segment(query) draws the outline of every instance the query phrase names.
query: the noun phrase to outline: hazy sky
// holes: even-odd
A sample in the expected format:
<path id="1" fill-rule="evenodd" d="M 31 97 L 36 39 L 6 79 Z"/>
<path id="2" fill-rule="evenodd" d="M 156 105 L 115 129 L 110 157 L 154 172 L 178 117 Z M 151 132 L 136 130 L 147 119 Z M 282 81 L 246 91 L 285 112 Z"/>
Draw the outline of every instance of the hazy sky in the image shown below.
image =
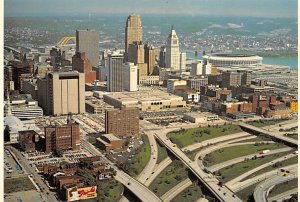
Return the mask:
<path id="1" fill-rule="evenodd" d="M 115 13 L 126 14 L 135 12 L 141 14 L 181 14 L 202 15 L 225 16 L 246 16 L 269 17 L 297 17 L 297 0 L 4 0 L 5 16 L 27 16 L 44 15 L 48 16 L 57 15 L 78 15 L 99 14 Z"/>

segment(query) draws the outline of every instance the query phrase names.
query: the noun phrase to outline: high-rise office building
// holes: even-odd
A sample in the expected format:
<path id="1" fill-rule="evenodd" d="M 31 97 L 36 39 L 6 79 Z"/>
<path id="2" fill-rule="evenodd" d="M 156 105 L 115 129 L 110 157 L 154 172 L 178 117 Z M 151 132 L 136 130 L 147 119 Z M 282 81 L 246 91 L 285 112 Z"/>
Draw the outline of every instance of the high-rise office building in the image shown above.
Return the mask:
<path id="1" fill-rule="evenodd" d="M 167 47 L 163 46 L 160 48 L 159 57 L 159 67 L 164 68 L 166 67 L 165 60 L 166 62 L 166 57 L 165 59 L 166 55 L 166 48 Z"/>
<path id="2" fill-rule="evenodd" d="M 148 44 L 146 44 L 145 47 L 145 62 L 147 65 L 147 75 L 152 75 L 153 73 L 153 72 L 155 65 L 155 50 L 153 46 Z"/>
<path id="3" fill-rule="evenodd" d="M 92 66 L 89 59 L 86 58 L 86 54 L 83 52 L 76 52 L 76 53 L 72 58 L 72 67 L 74 71 L 79 71 L 77 72 L 84 73 L 85 75 L 85 83 L 91 83 L 95 81 L 96 79 L 96 71 L 94 71 L 92 70 Z"/>
<path id="4" fill-rule="evenodd" d="M 126 23 L 125 32 L 125 51 L 126 55 L 127 55 L 129 47 L 129 44 L 131 44 L 136 41 L 142 41 L 142 25 L 140 16 L 136 14 L 131 14 L 133 15 L 128 16 Z"/>
<path id="5" fill-rule="evenodd" d="M 131 136 L 135 136 L 139 134 L 139 109 L 137 108 L 125 108 L 125 107 L 121 109 L 110 109 L 106 111 L 105 116 L 105 133 L 110 134 L 110 133 L 118 135 Z"/>
<path id="6" fill-rule="evenodd" d="M 184 52 L 180 52 L 180 71 L 182 72 L 186 70 L 186 53 Z"/>
<path id="7" fill-rule="evenodd" d="M 63 115 L 71 113 L 76 114 L 85 112 L 85 81 L 83 73 L 79 73 L 75 71 L 69 72 L 54 72 L 47 74 L 46 78 L 37 80 L 38 90 L 38 101 L 40 106 L 44 109 L 44 113 L 48 115 Z"/>
<path id="8" fill-rule="evenodd" d="M 136 41 L 130 44 L 129 45 L 127 57 L 128 62 L 131 62 L 135 64 L 144 63 L 145 61 L 145 53 L 144 46 L 141 41 Z"/>
<path id="9" fill-rule="evenodd" d="M 99 64 L 99 34 L 97 31 L 88 29 L 86 30 L 76 30 L 76 51 L 79 52 L 85 52 L 86 58 L 88 58 L 90 61 L 92 66 L 93 66 L 97 67 Z"/>
<path id="10" fill-rule="evenodd" d="M 131 63 L 128 62 L 123 64 L 123 89 L 126 91 L 137 91 L 138 89 L 137 85 L 138 81 L 138 67 L 132 63 Z"/>
<path id="11" fill-rule="evenodd" d="M 180 59 L 179 44 L 179 40 L 176 33 L 175 28 L 174 30 L 173 26 L 167 40 L 166 51 L 166 57 L 165 55 L 166 62 L 165 60 L 166 68 L 171 68 L 171 71 L 179 71 L 180 69 Z"/>
<path id="12" fill-rule="evenodd" d="M 123 70 L 122 72 L 123 64 L 123 54 L 116 52 L 114 52 L 108 55 L 107 81 L 107 91 L 112 92 L 122 92 L 123 90 Z"/>
<path id="13" fill-rule="evenodd" d="M 192 63 L 191 66 L 191 75 L 195 75 L 195 76 L 199 75 L 203 75 L 203 65 L 202 61 L 197 61 L 199 62 Z"/>

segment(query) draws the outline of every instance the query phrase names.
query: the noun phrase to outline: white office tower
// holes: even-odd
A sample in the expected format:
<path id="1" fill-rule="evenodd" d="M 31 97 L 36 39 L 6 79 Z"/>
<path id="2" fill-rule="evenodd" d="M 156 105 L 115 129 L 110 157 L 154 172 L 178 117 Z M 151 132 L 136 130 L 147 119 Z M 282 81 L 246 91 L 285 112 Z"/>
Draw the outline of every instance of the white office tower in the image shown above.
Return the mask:
<path id="1" fill-rule="evenodd" d="M 180 71 L 182 72 L 186 70 L 186 52 L 181 52 L 180 55 Z"/>
<path id="2" fill-rule="evenodd" d="M 195 76 L 199 75 L 203 75 L 203 62 L 201 61 L 197 61 L 199 62 L 192 63 L 191 66 L 191 75 L 195 75 Z"/>
<path id="3" fill-rule="evenodd" d="M 123 54 L 122 54 L 119 52 L 114 52 L 108 55 L 108 60 L 107 79 L 107 91 L 112 92 L 122 92 L 123 90 L 123 70 L 122 72 L 123 64 Z"/>
<path id="4" fill-rule="evenodd" d="M 171 71 L 179 71 L 180 69 L 180 58 L 179 45 L 179 41 L 176 32 L 172 26 L 171 32 L 168 37 L 167 41 L 166 50 L 166 57 L 165 55 L 166 62 L 165 60 L 166 68 L 171 68 Z"/>
<path id="5" fill-rule="evenodd" d="M 123 64 L 123 89 L 126 91 L 137 91 L 138 89 L 137 82 L 138 72 L 138 67 L 133 63 L 127 62 Z"/>
<path id="6" fill-rule="evenodd" d="M 207 63 L 207 64 L 203 66 L 203 74 L 206 75 L 210 75 L 211 73 L 212 66 L 211 63 Z"/>

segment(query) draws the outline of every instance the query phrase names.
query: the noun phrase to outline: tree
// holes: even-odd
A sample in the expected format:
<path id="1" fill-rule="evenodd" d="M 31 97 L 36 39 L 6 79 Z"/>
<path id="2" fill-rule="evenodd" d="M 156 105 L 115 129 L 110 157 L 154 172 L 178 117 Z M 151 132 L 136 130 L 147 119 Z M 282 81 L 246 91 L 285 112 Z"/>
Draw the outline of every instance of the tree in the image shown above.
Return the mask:
<path id="1" fill-rule="evenodd" d="M 63 150 L 59 148 L 56 148 L 54 151 L 54 155 L 58 157 L 62 157 L 63 155 Z"/>

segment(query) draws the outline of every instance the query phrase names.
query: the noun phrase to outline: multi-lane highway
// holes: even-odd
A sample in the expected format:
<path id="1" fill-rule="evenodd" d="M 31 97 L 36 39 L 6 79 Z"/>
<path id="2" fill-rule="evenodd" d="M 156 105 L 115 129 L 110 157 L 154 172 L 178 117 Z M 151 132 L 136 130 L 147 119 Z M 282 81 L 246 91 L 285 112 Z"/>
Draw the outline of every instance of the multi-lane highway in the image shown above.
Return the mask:
<path id="1" fill-rule="evenodd" d="M 196 165 L 196 163 L 191 161 L 181 150 L 166 137 L 166 134 L 171 130 L 164 129 L 160 130 L 160 135 L 155 135 L 156 138 L 171 152 L 180 160 L 190 169 L 192 173 L 194 173 L 197 178 L 201 180 L 201 181 L 211 192 L 219 201 L 229 201 L 233 202 L 237 201 L 241 201 L 233 192 L 226 187 L 225 187 L 220 188 L 219 184 L 218 186 L 219 181 L 214 177 L 211 175 L 206 173 Z M 175 129 L 170 129 L 173 130 Z"/>
<path id="2" fill-rule="evenodd" d="M 238 125 L 249 130 L 255 131 L 255 132 L 259 133 L 264 134 L 271 137 L 279 140 L 288 144 L 292 146 L 298 147 L 298 140 L 293 139 L 288 137 L 276 134 L 273 133 L 261 128 L 256 127 L 246 123 L 242 122 L 236 122 Z"/>
<path id="3" fill-rule="evenodd" d="M 254 191 L 254 197 L 255 201 L 262 202 L 267 202 L 267 197 L 269 192 L 274 186 L 293 179 L 297 178 L 297 176 L 296 169 L 294 169 L 290 172 L 294 172 L 294 174 L 291 174 L 287 176 L 279 175 L 272 177 L 264 181 L 257 186 L 256 187 Z"/>

